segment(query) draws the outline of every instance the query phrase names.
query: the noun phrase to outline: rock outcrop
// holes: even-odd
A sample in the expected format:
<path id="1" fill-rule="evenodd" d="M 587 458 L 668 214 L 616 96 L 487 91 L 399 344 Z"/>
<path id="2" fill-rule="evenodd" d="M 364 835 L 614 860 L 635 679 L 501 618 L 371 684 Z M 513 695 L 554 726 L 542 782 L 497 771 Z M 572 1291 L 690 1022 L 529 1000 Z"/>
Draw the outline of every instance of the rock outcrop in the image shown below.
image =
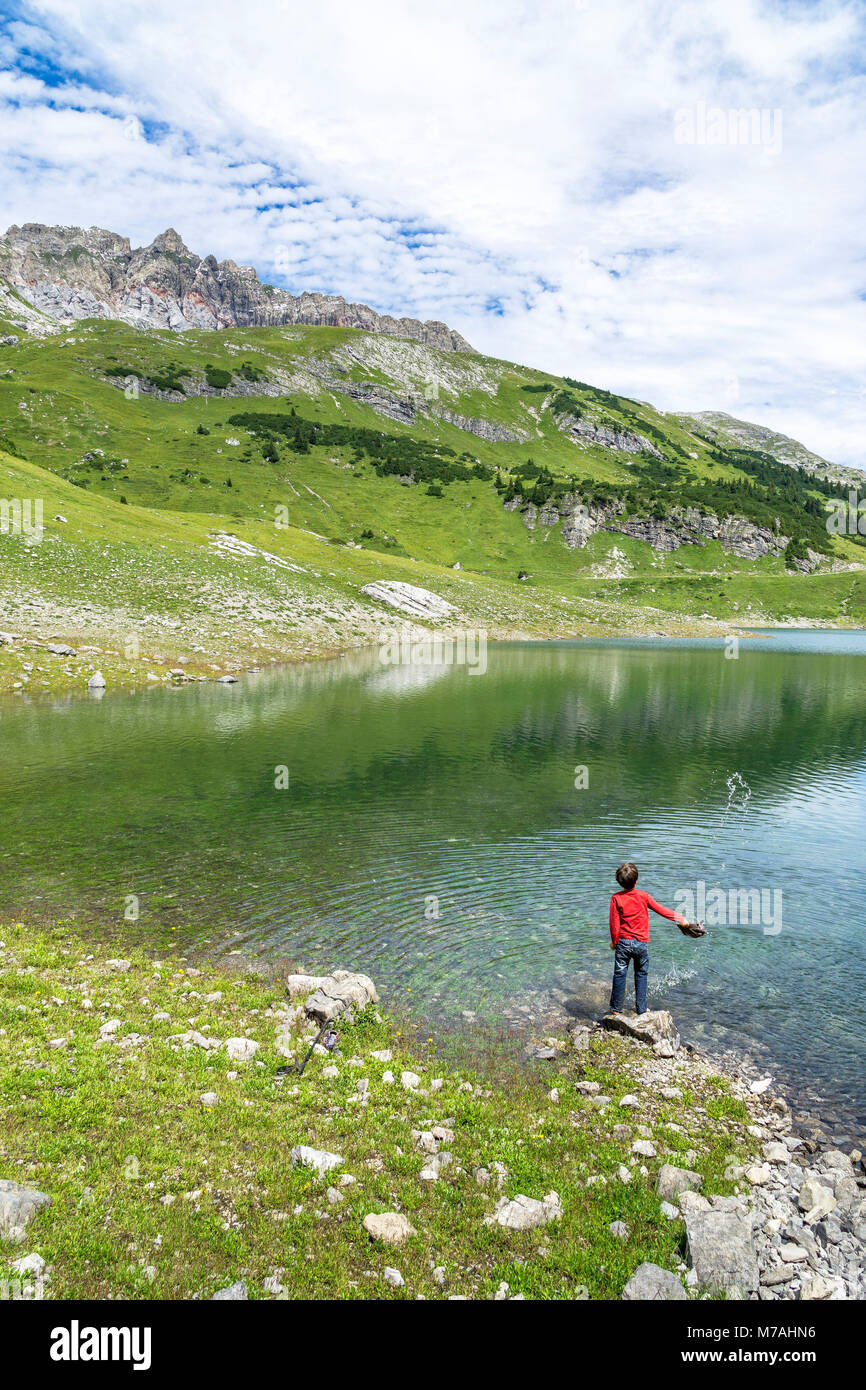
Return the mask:
<path id="1" fill-rule="evenodd" d="M 338 296 L 305 292 L 297 296 L 259 280 L 255 269 L 209 255 L 202 259 L 190 251 L 174 229 L 166 230 L 145 247 L 132 249 L 129 239 L 104 229 L 26 224 L 10 227 L 0 239 L 0 274 L 28 303 L 52 319 L 114 318 L 134 325 L 179 331 L 247 326 L 307 325 L 349 327 L 409 340 L 449 352 L 473 352 L 467 340 L 441 322 L 380 315 L 367 305 L 349 302 Z"/>
<path id="2" fill-rule="evenodd" d="M 636 432 L 618 428 L 613 425 L 591 420 L 584 416 L 578 417 L 566 412 L 556 414 L 557 425 L 561 432 L 577 442 L 589 445 L 599 445 L 604 448 L 620 452 L 633 453 L 648 453 L 657 458 L 663 458 L 662 452 L 647 437 Z"/>
<path id="3" fill-rule="evenodd" d="M 560 501 L 547 503 L 540 507 L 514 498 L 505 504 L 507 510 L 521 509 L 525 525 L 532 531 L 538 526 L 553 527 L 562 522 L 563 539 L 570 549 L 583 549 L 592 535 L 601 530 L 624 535 L 648 543 L 659 552 L 673 552 L 686 545 L 704 546 L 710 540 L 717 540 L 725 551 L 746 559 L 757 559 L 782 553 L 790 540 L 788 536 L 761 526 L 741 516 L 727 516 L 721 519 L 713 512 L 701 512 L 698 508 L 673 506 L 665 518 L 635 514 L 626 515 L 624 501 L 615 498 L 605 503 L 587 503 L 576 493 L 567 493 Z M 798 567 L 810 571 L 824 558 L 810 551 L 810 560 L 799 562 Z"/>
<path id="4" fill-rule="evenodd" d="M 400 581 L 375 581 L 363 587 L 361 592 L 371 598 L 401 611 L 414 618 L 425 621 L 447 618 L 452 613 L 456 611 L 454 606 L 431 591 Z"/>

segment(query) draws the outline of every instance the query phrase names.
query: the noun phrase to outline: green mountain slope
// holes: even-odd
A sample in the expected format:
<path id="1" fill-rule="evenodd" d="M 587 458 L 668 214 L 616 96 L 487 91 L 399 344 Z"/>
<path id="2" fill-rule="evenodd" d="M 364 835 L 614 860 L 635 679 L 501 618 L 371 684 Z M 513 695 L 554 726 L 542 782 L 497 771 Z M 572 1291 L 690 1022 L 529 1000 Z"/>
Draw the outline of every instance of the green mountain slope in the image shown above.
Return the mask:
<path id="1" fill-rule="evenodd" d="M 0 497 L 43 502 L 44 533 L 39 543 L 0 526 L 0 625 L 25 639 L 92 640 L 94 661 L 130 685 L 147 678 L 147 656 L 163 656 L 202 673 L 368 642 L 403 616 L 361 590 L 375 580 L 403 581 L 430 590 L 454 606 L 448 623 L 484 627 L 493 635 L 698 629 L 712 619 L 723 624 L 785 619 L 854 623 L 866 621 L 866 555 L 863 538 L 827 534 L 826 503 L 841 487 L 635 401 L 508 363 L 350 329 L 305 327 L 173 332 L 137 329 L 109 320 L 85 320 L 51 333 L 18 318 L 0 348 Z M 50 688 L 81 676 L 74 662 L 27 673 L 15 643 L 0 648 L 4 684 Z M 125 661 L 135 637 L 143 655 Z"/>

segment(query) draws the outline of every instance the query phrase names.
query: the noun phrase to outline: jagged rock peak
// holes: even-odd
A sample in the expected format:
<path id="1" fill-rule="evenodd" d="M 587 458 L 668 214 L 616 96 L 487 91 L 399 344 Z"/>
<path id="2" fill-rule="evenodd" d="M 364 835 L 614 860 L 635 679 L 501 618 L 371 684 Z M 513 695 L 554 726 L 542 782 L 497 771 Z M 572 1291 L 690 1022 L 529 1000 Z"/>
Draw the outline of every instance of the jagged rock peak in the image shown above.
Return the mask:
<path id="1" fill-rule="evenodd" d="M 0 239 L 0 275 L 27 301 L 52 318 L 63 321 L 92 317 L 114 318 L 139 326 L 183 331 L 192 328 L 212 329 L 292 324 L 349 327 L 415 341 L 434 348 L 454 352 L 475 351 L 463 337 L 440 322 L 381 315 L 365 304 L 351 303 L 339 296 L 305 292 L 297 296 L 274 286 L 261 283 L 254 268 L 208 255 L 203 259 L 189 250 L 175 228 L 168 228 L 145 247 L 132 249 L 128 238 L 97 227 L 86 228 L 28 223 L 11 226 Z"/>

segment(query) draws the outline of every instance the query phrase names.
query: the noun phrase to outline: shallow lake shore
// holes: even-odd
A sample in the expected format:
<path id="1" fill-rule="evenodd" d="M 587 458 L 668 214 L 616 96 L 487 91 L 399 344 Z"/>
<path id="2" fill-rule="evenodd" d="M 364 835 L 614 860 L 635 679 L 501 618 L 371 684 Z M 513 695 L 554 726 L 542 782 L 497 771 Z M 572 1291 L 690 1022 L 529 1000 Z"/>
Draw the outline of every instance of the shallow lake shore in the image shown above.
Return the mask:
<path id="1" fill-rule="evenodd" d="M 9 922 L 0 929 L 0 1067 L 2 1110 L 0 1221 L 6 1220 L 1 1273 L 28 1298 L 206 1298 L 230 1288 L 229 1297 L 270 1298 L 861 1298 L 866 1183 L 859 1157 L 824 1150 L 795 1134 L 785 1100 L 725 1076 L 706 1058 L 681 1048 L 664 1058 L 643 1044 L 579 1023 L 549 1040 L 550 1058 L 511 1068 L 500 1080 L 446 1060 L 444 1039 L 414 1037 L 373 1003 L 352 1019 L 340 1019 L 337 1052 L 314 1051 L 302 1076 L 277 1073 L 304 1055 L 319 1030 L 300 996 L 286 998 L 286 974 L 238 959 L 231 971 L 191 965 L 175 951 L 162 958 L 95 945 L 67 923 L 39 929 Z M 9 1223 L 9 1185 L 49 1197 L 16 1230 Z"/>

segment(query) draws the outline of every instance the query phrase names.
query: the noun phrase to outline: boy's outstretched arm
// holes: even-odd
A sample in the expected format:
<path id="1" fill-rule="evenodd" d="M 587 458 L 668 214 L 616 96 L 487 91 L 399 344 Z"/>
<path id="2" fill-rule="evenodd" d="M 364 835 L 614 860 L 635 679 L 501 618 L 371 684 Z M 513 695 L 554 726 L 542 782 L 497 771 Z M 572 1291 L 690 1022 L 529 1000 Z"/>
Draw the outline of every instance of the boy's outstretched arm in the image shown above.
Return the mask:
<path id="1" fill-rule="evenodd" d="M 646 897 L 647 906 L 659 915 L 667 919 L 675 921 L 678 924 L 685 924 L 688 919 L 656 902 L 647 894 Z"/>

